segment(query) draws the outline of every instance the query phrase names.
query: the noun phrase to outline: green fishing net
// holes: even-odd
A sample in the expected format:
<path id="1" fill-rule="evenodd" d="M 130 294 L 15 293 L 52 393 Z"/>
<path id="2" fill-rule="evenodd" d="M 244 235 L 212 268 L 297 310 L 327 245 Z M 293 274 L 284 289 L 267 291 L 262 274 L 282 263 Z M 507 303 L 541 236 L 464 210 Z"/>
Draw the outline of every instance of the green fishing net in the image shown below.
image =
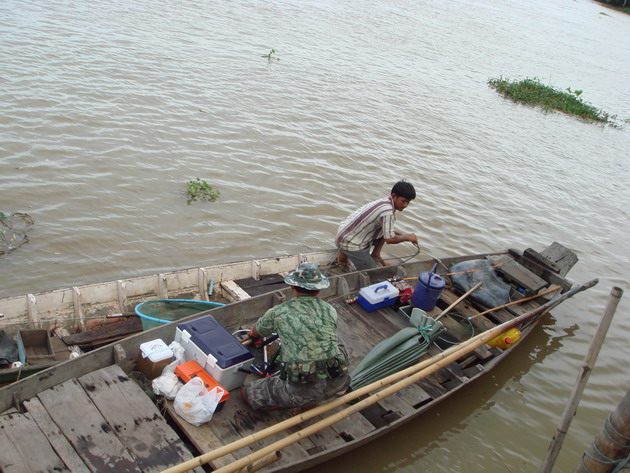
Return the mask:
<path id="1" fill-rule="evenodd" d="M 29 241 L 27 234 L 28 228 L 34 224 L 34 220 L 28 214 L 16 212 L 14 213 L 7 213 L 0 211 L 0 255 L 5 254 L 21 246 Z"/>

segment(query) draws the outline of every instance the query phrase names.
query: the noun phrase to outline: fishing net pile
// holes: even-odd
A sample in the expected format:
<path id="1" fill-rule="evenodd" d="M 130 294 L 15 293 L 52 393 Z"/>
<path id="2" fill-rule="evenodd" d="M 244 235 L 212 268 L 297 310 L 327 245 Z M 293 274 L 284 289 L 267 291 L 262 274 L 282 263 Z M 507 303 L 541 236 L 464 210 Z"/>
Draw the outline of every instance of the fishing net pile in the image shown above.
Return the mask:
<path id="1" fill-rule="evenodd" d="M 481 281 L 483 285 L 471 295 L 470 298 L 486 307 L 496 307 L 504 304 L 509 301 L 510 291 L 510 286 L 498 276 L 488 260 L 484 259 L 473 260 L 465 261 L 452 265 L 449 270 L 452 280 L 453 285 L 460 291 L 465 293 Z"/>
<path id="2" fill-rule="evenodd" d="M 21 246 L 29 241 L 27 234 L 28 228 L 34 224 L 32 217 L 25 213 L 5 213 L 0 211 L 0 255 L 5 254 Z"/>

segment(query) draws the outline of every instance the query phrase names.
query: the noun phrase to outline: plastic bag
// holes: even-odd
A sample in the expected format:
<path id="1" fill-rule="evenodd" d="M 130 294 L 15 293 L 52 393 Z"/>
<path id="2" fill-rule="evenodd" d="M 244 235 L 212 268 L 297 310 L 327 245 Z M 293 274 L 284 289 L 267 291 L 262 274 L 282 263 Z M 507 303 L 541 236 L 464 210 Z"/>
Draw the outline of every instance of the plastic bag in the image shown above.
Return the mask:
<path id="1" fill-rule="evenodd" d="M 175 373 L 175 368 L 180 364 L 184 362 L 184 348 L 177 342 L 173 341 L 169 346 L 174 354 L 174 361 L 173 361 L 163 369 L 162 374 L 152 381 L 152 387 L 153 391 L 156 395 L 160 395 L 169 400 L 173 400 L 182 386 L 178 378 Z"/>
<path id="2" fill-rule="evenodd" d="M 185 420 L 193 425 L 198 426 L 210 421 L 223 394 L 223 390 L 217 387 L 213 387 L 209 392 L 200 378 L 191 378 L 179 391 L 175 398 L 174 405 L 175 412 Z"/>

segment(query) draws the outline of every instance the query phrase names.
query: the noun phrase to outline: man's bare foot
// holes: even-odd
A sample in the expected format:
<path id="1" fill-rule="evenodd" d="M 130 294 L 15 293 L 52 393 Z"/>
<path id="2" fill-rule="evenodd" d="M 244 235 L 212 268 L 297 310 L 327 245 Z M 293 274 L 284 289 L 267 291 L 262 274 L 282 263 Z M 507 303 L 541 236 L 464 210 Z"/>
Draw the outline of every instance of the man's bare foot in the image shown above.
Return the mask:
<path id="1" fill-rule="evenodd" d="M 347 255 L 340 251 L 338 251 L 337 256 L 337 264 L 342 268 L 347 268 L 349 267 L 349 263 Z"/>

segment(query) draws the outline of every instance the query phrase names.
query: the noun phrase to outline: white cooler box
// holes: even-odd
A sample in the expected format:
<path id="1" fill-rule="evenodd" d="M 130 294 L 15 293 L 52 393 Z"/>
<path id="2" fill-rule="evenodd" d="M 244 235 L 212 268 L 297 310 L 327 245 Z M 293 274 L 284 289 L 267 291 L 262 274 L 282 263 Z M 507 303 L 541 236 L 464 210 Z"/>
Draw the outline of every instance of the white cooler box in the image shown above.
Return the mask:
<path id="1" fill-rule="evenodd" d="M 390 282 L 385 281 L 362 288 L 359 293 L 358 300 L 359 303 L 366 311 L 371 312 L 393 304 L 397 299 L 399 295 L 399 290 L 393 286 Z"/>
<path id="2" fill-rule="evenodd" d="M 192 321 L 177 325 L 175 340 L 184 348 L 186 361 L 194 360 L 222 386 L 229 391 L 239 387 L 243 384 L 247 373 L 239 371 L 240 367 L 248 372 L 254 357 L 237 339 L 220 325 L 213 317 L 208 315 Z"/>

